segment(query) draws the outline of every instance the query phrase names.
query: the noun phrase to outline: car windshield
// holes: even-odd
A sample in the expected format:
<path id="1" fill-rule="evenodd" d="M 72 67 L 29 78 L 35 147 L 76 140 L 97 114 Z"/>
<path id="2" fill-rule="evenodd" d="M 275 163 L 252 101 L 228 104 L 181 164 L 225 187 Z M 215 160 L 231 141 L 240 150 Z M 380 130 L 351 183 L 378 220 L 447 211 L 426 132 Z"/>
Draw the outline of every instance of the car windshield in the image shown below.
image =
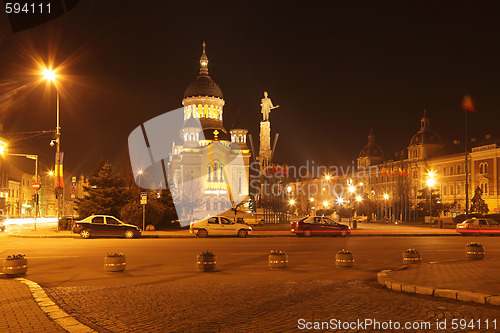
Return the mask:
<path id="1" fill-rule="evenodd" d="M 468 220 L 466 220 L 462 223 L 466 224 L 470 224 L 474 222 L 476 220 L 470 219 Z"/>

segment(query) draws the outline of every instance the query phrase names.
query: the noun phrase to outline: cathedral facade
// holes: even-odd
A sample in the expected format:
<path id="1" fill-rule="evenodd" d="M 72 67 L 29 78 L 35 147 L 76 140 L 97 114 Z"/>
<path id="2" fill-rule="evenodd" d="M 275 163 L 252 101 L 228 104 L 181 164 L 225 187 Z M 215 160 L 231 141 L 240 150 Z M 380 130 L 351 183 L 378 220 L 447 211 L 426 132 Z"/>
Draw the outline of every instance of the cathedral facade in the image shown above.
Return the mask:
<path id="1" fill-rule="evenodd" d="M 174 143 L 169 157 L 168 170 L 171 187 L 175 201 L 180 202 L 183 209 L 181 220 L 196 220 L 207 217 L 220 214 L 248 200 L 249 188 L 249 170 L 250 150 L 247 145 L 247 136 L 248 130 L 238 121 L 234 123 L 228 132 L 224 126 L 223 119 L 225 101 L 222 91 L 209 75 L 208 66 L 209 61 L 205 51 L 205 43 L 203 43 L 203 51 L 201 56 L 199 73 L 195 80 L 186 88 L 182 102 L 184 114 L 184 123 L 179 135 L 179 140 Z"/>

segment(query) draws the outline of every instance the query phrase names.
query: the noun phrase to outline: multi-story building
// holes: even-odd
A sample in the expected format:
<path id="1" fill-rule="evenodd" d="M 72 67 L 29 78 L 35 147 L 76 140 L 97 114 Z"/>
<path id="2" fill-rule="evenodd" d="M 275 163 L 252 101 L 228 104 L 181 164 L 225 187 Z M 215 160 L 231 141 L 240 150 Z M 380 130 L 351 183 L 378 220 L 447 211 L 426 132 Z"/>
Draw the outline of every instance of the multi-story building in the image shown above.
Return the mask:
<path id="1" fill-rule="evenodd" d="M 375 143 L 373 134 L 370 133 L 368 144 L 361 152 L 358 158 L 358 168 L 357 177 L 353 180 L 355 184 L 363 184 L 361 191 L 365 192 L 367 196 L 377 202 L 377 216 L 397 220 L 410 221 L 416 219 L 415 208 L 423 191 L 427 186 L 427 194 L 432 188 L 433 203 L 437 197 L 437 202 L 448 205 L 449 209 L 447 216 L 465 212 L 466 186 L 465 152 L 462 145 L 455 141 L 452 146 L 446 147 L 437 133 L 430 128 L 428 115 L 424 112 L 421 122 L 420 130 L 413 136 L 407 149 L 396 155 L 396 159 L 382 162 L 383 154 L 381 149 Z M 473 138 L 471 142 L 472 150 L 468 155 L 468 191 L 469 207 L 476 187 L 481 188 L 485 200 L 491 212 L 495 212 L 499 210 L 498 177 L 498 156 L 500 148 L 488 135 L 480 142 Z M 346 181 L 338 178 L 338 182 Z M 434 182 L 428 182 L 431 177 Z"/>
<path id="2" fill-rule="evenodd" d="M 406 150 L 400 151 L 393 160 L 386 160 L 382 149 L 376 144 L 374 133 L 370 131 L 367 144 L 360 152 L 357 159 L 357 168 L 351 172 L 340 173 L 336 172 L 314 179 L 308 181 L 320 190 L 308 195 L 311 203 L 316 202 L 316 207 L 321 208 L 321 202 L 332 205 L 342 202 L 352 207 L 356 204 L 354 196 L 361 195 L 360 200 L 368 199 L 375 204 L 372 210 L 373 218 L 390 220 L 413 221 L 418 219 L 415 207 L 422 201 L 422 195 L 432 193 L 433 199 L 428 201 L 431 205 L 436 202 L 448 206 L 445 216 L 452 216 L 465 212 L 466 192 L 465 150 L 459 141 L 447 146 L 443 143 L 438 133 L 431 129 L 429 118 L 425 112 L 420 121 L 420 130 L 411 138 Z M 470 145 L 471 151 L 467 154 L 468 174 L 468 192 L 469 206 L 477 186 L 481 189 L 483 198 L 488 205 L 490 213 L 500 211 L 499 175 L 500 169 L 500 143 L 492 139 L 490 135 L 486 135 L 484 140 L 471 139 Z M 434 182 L 428 182 L 431 177 Z"/>

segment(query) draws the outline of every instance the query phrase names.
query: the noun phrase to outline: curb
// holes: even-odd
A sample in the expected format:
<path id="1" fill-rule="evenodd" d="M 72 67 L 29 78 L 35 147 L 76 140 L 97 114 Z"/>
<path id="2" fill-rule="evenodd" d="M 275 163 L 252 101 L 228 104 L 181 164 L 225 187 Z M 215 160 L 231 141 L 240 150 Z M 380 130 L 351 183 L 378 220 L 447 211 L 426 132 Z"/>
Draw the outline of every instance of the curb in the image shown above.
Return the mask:
<path id="1" fill-rule="evenodd" d="M 358 234 L 354 233 L 347 237 L 448 237 L 461 236 L 457 234 L 442 234 L 422 233 L 410 234 L 412 233 L 396 234 Z M 8 237 L 29 238 L 61 238 L 76 239 L 80 239 L 80 235 L 40 235 L 18 234 L 8 234 Z M 143 235 L 139 238 L 198 238 L 194 235 L 188 234 L 186 235 Z M 253 234 L 248 236 L 248 238 L 260 238 L 283 237 L 296 237 L 296 235 L 292 234 L 272 235 L 274 234 L 257 235 Z"/>
<path id="2" fill-rule="evenodd" d="M 28 238 L 80 238 L 79 236 L 75 235 L 35 235 L 17 234 L 8 234 L 8 237 Z"/>
<path id="3" fill-rule="evenodd" d="M 49 298 L 45 292 L 37 283 L 27 279 L 23 278 L 16 278 L 16 280 L 28 286 L 33 297 L 36 302 L 40 308 L 47 316 L 58 324 L 64 329 L 69 332 L 82 333 L 97 333 L 96 331 L 81 323 L 73 317 L 69 315 L 64 311 Z"/>
<path id="4" fill-rule="evenodd" d="M 487 304 L 496 306 L 500 306 L 500 296 L 474 292 L 458 290 L 437 288 L 426 286 L 422 286 L 396 281 L 387 276 L 392 270 L 382 270 L 377 275 L 377 282 L 388 289 L 401 292 L 414 293 L 424 295 L 447 298 L 462 301 L 473 302 L 481 304 Z"/>

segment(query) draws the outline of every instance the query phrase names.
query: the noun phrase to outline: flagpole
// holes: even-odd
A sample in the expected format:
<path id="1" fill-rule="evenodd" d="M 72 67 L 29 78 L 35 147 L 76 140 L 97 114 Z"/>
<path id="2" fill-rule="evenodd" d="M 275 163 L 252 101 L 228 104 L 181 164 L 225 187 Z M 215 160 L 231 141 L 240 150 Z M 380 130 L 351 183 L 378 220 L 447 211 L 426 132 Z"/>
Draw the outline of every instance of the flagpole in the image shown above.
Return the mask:
<path id="1" fill-rule="evenodd" d="M 61 176 L 62 178 L 60 167 L 60 128 L 60 100 L 59 91 L 57 91 L 56 100 L 56 139 L 56 168 L 57 186 L 55 190 L 57 202 L 57 214 L 56 231 L 59 231 L 59 224 L 61 204 L 60 199 L 60 191 L 59 189 L 61 181 Z"/>
<path id="2" fill-rule="evenodd" d="M 469 181 L 468 172 L 468 147 L 467 118 L 468 110 L 464 110 L 465 116 L 465 179 L 465 209 L 466 217 L 468 217 L 469 212 L 469 208 L 468 204 L 469 200 L 469 188 L 468 179 Z"/>

